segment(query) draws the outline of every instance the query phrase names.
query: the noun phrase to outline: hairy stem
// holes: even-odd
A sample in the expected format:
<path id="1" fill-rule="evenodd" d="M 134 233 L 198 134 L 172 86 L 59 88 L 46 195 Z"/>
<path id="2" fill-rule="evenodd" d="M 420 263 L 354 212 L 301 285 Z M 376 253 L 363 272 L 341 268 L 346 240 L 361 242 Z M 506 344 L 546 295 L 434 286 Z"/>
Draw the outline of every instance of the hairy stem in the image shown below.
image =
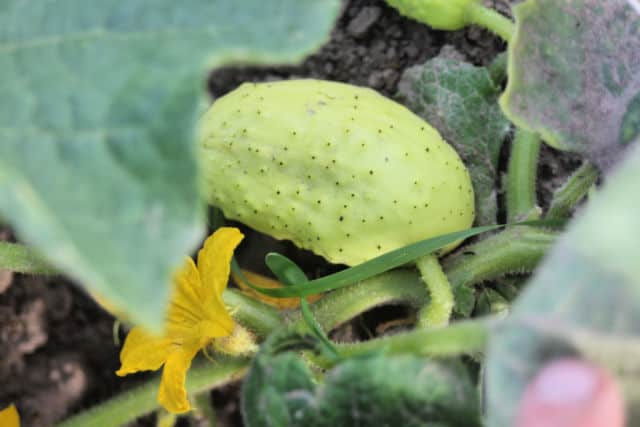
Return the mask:
<path id="1" fill-rule="evenodd" d="M 20 273 L 52 275 L 58 272 L 52 267 L 38 254 L 30 248 L 24 245 L 6 242 L 0 242 L 0 269 L 4 269 Z"/>
<path id="2" fill-rule="evenodd" d="M 374 339 L 362 342 L 342 344 L 338 345 L 338 350 L 341 356 L 346 357 L 361 355 L 382 350 L 389 354 L 396 354 L 407 353 L 428 356 L 451 356 L 465 354 L 475 354 L 483 351 L 487 343 L 490 331 L 496 321 L 491 318 L 481 318 L 472 320 L 457 322 L 442 328 L 417 329 L 410 332 Z"/>
<path id="3" fill-rule="evenodd" d="M 506 190 L 507 218 L 508 222 L 513 222 L 526 219 L 535 219 L 537 215 L 536 190 L 536 181 L 538 160 L 541 142 L 538 135 L 521 129 L 517 129 L 510 156 L 507 175 Z"/>
<path id="4" fill-rule="evenodd" d="M 310 306 L 312 313 L 317 321 L 325 331 L 329 331 L 357 316 L 362 313 L 375 307 L 387 304 L 407 304 L 417 308 L 423 306 L 428 299 L 426 290 L 415 271 L 398 269 L 331 292 Z M 301 322 L 298 312 L 290 321 Z"/>
<path id="5" fill-rule="evenodd" d="M 157 396 L 161 377 L 156 377 L 140 385 L 90 409 L 86 410 L 59 423 L 57 427 L 84 427 L 88 426 L 117 427 L 148 413 L 159 407 Z M 189 370 L 186 385 L 187 390 L 190 394 L 200 392 L 229 383 L 243 376 L 248 368 L 250 360 L 246 359 L 229 359 L 219 361 L 215 364 L 208 362 L 196 365 Z"/>
<path id="6" fill-rule="evenodd" d="M 467 18 L 470 23 L 481 26 L 498 35 L 506 42 L 510 42 L 515 29 L 514 23 L 509 19 L 492 9 L 484 6 L 480 3 L 473 3 L 469 6 Z"/>
<path id="7" fill-rule="evenodd" d="M 568 217 L 573 207 L 584 198 L 597 180 L 599 175 L 599 170 L 589 162 L 585 162 L 582 166 L 575 171 L 568 179 L 563 186 L 555 191 L 550 207 L 546 215 L 546 219 L 560 219 Z"/>
<path id="8" fill-rule="evenodd" d="M 430 302 L 418 313 L 418 325 L 421 327 L 435 327 L 447 325 L 451 316 L 454 304 L 454 298 L 450 283 L 441 266 L 436 255 L 431 254 L 420 258 L 416 261 L 416 265 L 421 275 L 422 280 L 426 284 L 430 298 Z"/>
<path id="9" fill-rule="evenodd" d="M 559 233 L 537 227 L 516 226 L 508 228 L 504 231 L 474 244 L 466 246 L 446 259 L 443 263 L 443 267 L 450 281 L 456 295 L 464 288 L 484 281 L 498 278 L 510 273 L 519 273 L 532 271 L 554 243 Z M 465 309 L 458 310 L 468 315 L 472 307 Z"/>
<path id="10" fill-rule="evenodd" d="M 262 338 L 266 337 L 269 333 L 279 327 L 283 325 L 283 319 L 278 309 L 263 303 L 248 296 L 234 289 L 226 289 L 223 294 L 223 299 L 235 319 L 241 324 Z"/>

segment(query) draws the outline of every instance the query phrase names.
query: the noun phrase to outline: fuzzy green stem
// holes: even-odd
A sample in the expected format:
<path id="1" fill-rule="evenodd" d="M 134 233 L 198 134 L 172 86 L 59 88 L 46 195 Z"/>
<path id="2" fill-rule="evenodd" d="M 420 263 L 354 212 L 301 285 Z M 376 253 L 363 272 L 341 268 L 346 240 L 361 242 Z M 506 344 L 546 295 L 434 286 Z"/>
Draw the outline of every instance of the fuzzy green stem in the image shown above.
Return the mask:
<path id="1" fill-rule="evenodd" d="M 585 162 L 582 166 L 575 171 L 568 179 L 563 186 L 555 191 L 550 207 L 546 215 L 546 219 L 560 219 L 568 217 L 572 208 L 586 196 L 590 189 L 597 181 L 599 174 L 599 170 L 589 162 Z"/>
<path id="2" fill-rule="evenodd" d="M 430 302 L 418 313 L 418 325 L 421 327 L 434 327 L 447 325 L 451 316 L 454 304 L 454 298 L 450 283 L 442 268 L 438 259 L 435 255 L 431 254 L 416 260 L 416 265 L 421 275 L 422 280 L 426 284 L 430 298 Z"/>
<path id="3" fill-rule="evenodd" d="M 283 320 L 279 311 L 275 308 L 245 295 L 238 291 L 231 289 L 226 289 L 223 295 L 223 299 L 235 319 L 241 324 L 262 338 L 266 337 L 270 332 L 282 326 Z"/>
<path id="4" fill-rule="evenodd" d="M 538 135 L 521 129 L 517 129 L 513 143 L 509 161 L 506 185 L 506 194 L 507 216 L 508 222 L 513 222 L 528 219 L 535 219 L 538 215 L 538 210 L 536 200 L 536 181 L 538 160 L 541 142 Z"/>
<path id="5" fill-rule="evenodd" d="M 387 304 L 408 304 L 417 308 L 422 306 L 429 299 L 424 286 L 413 270 L 405 270 L 397 269 L 357 283 L 349 287 L 341 288 L 327 294 L 310 306 L 315 319 L 325 331 L 329 331 L 357 316 L 362 313 L 375 307 Z M 303 322 L 298 312 L 291 318 L 291 322 Z"/>
<path id="6" fill-rule="evenodd" d="M 412 331 L 362 342 L 342 344 L 338 345 L 338 351 L 342 357 L 351 357 L 370 353 L 383 350 L 388 354 L 399 354 L 406 353 L 427 356 L 452 356 L 464 354 L 475 354 L 483 351 L 487 343 L 491 329 L 496 322 L 494 318 L 482 318 L 472 320 L 457 322 L 442 328 L 417 329 Z"/>
<path id="7" fill-rule="evenodd" d="M 30 248 L 24 245 L 6 242 L 0 242 L 0 269 L 4 269 L 20 273 L 52 275 L 58 272 L 52 267 L 38 254 Z"/>
<path id="8" fill-rule="evenodd" d="M 558 232 L 546 230 L 538 227 L 529 227 L 519 226 L 508 228 L 504 231 L 474 244 L 466 246 L 456 253 L 450 256 L 444 261 L 443 266 L 448 276 L 454 290 L 484 281 L 498 278 L 509 273 L 532 271 L 556 240 Z"/>
<path id="9" fill-rule="evenodd" d="M 510 20 L 493 9 L 484 6 L 480 3 L 471 3 L 467 11 L 467 19 L 469 23 L 476 24 L 489 30 L 501 37 L 505 42 L 510 42 L 515 29 L 514 23 Z"/>
<path id="10" fill-rule="evenodd" d="M 61 427 L 84 427 L 88 426 L 117 427 L 148 413 L 159 407 L 157 395 L 161 378 L 157 376 L 150 380 L 105 402 L 71 417 L 56 426 Z M 242 377 L 245 373 L 249 366 L 250 360 L 246 359 L 231 359 L 219 360 L 215 365 L 209 362 L 198 364 L 190 369 L 187 377 L 186 388 L 189 393 L 196 393 L 226 384 Z"/>

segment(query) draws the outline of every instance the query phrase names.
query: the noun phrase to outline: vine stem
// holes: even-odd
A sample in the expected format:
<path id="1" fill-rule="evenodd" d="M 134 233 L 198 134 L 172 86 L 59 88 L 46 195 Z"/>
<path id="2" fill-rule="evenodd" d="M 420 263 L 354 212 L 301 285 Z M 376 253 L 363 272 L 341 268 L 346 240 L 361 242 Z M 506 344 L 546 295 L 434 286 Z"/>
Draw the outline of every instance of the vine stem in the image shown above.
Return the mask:
<path id="1" fill-rule="evenodd" d="M 510 156 L 506 181 L 506 194 L 507 218 L 509 222 L 514 222 L 519 220 L 534 219 L 539 215 L 536 200 L 536 182 L 538 159 L 541 145 L 541 141 L 537 134 L 518 128 L 513 142 Z"/>
<path id="2" fill-rule="evenodd" d="M 279 310 L 271 306 L 250 297 L 234 289 L 226 289 L 223 294 L 223 299 L 225 304 L 229 309 L 234 319 L 257 335 L 262 338 L 266 337 L 270 332 L 282 326 L 284 320 Z"/>
<path id="3" fill-rule="evenodd" d="M 599 171 L 594 165 L 589 162 L 585 162 L 570 176 L 563 186 L 555 191 L 550 207 L 546 215 L 546 219 L 560 219 L 568 217 L 571 209 L 587 195 L 589 191 L 596 182 L 599 175 Z"/>
<path id="4" fill-rule="evenodd" d="M 515 29 L 514 23 L 510 20 L 493 9 L 484 6 L 480 3 L 472 2 L 467 10 L 467 18 L 469 22 L 483 27 L 491 31 L 499 36 L 507 42 L 510 42 Z"/>
<path id="5" fill-rule="evenodd" d="M 0 269 L 5 269 L 20 273 L 52 275 L 58 272 L 52 267 L 38 254 L 33 250 L 25 245 L 6 242 L 0 242 Z"/>
<path id="6" fill-rule="evenodd" d="M 348 357 L 361 355 L 383 350 L 387 354 L 399 354 L 404 353 L 417 354 L 425 356 L 449 356 L 478 353 L 483 351 L 487 343 L 491 330 L 499 320 L 489 317 L 469 320 L 454 323 L 446 327 L 423 329 L 417 329 L 410 332 L 384 337 L 362 342 L 341 344 L 337 347 L 341 356 Z"/>
<path id="7" fill-rule="evenodd" d="M 77 415 L 71 417 L 58 424 L 57 427 L 84 427 L 88 426 L 117 427 L 122 425 L 159 407 L 157 396 L 161 377 L 157 376 L 155 378 L 145 383 Z M 200 392 L 229 383 L 243 376 L 249 366 L 250 359 L 235 359 L 229 358 L 214 364 L 206 362 L 193 367 L 188 372 L 186 386 L 188 393 L 192 394 Z"/>
<path id="8" fill-rule="evenodd" d="M 530 227 L 518 226 L 508 228 L 477 243 L 467 246 L 448 257 L 443 263 L 443 267 L 457 296 L 475 284 L 489 280 L 496 279 L 510 273 L 520 273 L 532 271 L 557 239 L 558 232 L 537 227 Z M 462 314 L 469 315 L 474 306 L 465 307 L 459 300 L 457 308 Z"/>
<path id="9" fill-rule="evenodd" d="M 407 304 L 416 308 L 422 307 L 428 300 L 428 295 L 424 286 L 414 270 L 407 270 L 400 269 L 391 271 L 344 288 L 338 289 L 327 294 L 310 306 L 312 313 L 317 321 L 325 331 L 330 331 L 360 314 L 375 307 L 388 304 Z M 298 313 L 290 320 L 294 322 L 302 322 Z"/>
<path id="10" fill-rule="evenodd" d="M 430 297 L 430 302 L 418 313 L 418 326 L 422 328 L 444 326 L 448 324 L 454 305 L 454 298 L 450 283 L 442 268 L 436 255 L 430 254 L 416 260 L 416 265 L 421 275 L 422 280 L 426 284 Z"/>

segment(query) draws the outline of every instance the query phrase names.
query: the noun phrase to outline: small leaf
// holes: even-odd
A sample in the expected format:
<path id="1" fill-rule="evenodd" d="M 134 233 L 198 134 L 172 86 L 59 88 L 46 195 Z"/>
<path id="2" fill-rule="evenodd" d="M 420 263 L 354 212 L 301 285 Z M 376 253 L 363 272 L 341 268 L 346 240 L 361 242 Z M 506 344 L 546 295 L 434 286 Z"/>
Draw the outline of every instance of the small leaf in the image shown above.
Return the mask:
<path id="1" fill-rule="evenodd" d="M 640 229 L 640 192 L 628 191 L 640 181 L 640 144 L 631 151 L 629 158 L 561 239 L 512 308 L 512 313 L 503 326 L 492 335 L 488 354 L 486 382 L 489 427 L 512 427 L 520 398 L 527 384 L 542 366 L 552 358 L 577 355 L 598 363 L 615 374 L 623 387 L 629 410 L 629 425 L 638 425 L 640 418 L 640 323 L 640 250 L 635 231 Z"/>
<path id="2" fill-rule="evenodd" d="M 497 204 L 495 186 L 500 152 L 502 144 L 510 128 L 510 123 L 503 115 L 497 103 L 500 89 L 493 81 L 488 70 L 483 67 L 477 67 L 462 61 L 447 58 L 442 55 L 421 65 L 410 68 L 405 72 L 399 85 L 400 95 L 405 98 L 407 106 L 434 126 L 460 155 L 470 172 L 475 192 L 478 226 L 496 223 Z"/>
<path id="3" fill-rule="evenodd" d="M 541 134 L 547 143 L 558 148 L 586 154 L 592 161 L 605 170 L 619 158 L 626 145 L 640 133 L 640 108 L 638 100 L 640 96 L 640 15 L 628 0 L 530 0 L 514 7 L 517 25 L 515 37 L 509 47 L 509 83 L 500 102 L 507 116 L 520 126 Z"/>
<path id="4" fill-rule="evenodd" d="M 22 238 L 35 246 L 48 260 L 131 314 L 133 320 L 157 328 L 163 316 L 172 272 L 202 237 L 205 228 L 204 207 L 200 200 L 192 134 L 203 94 L 206 69 L 233 60 L 246 62 L 279 63 L 299 61 L 325 41 L 340 7 L 338 0 L 255 0 L 115 1 L 85 2 L 74 0 L 35 2 L 5 0 L 0 9 L 0 98 L 0 214 L 12 223 Z"/>
<path id="5" fill-rule="evenodd" d="M 321 386 L 316 386 L 301 357 L 291 352 L 275 354 L 270 349 L 274 340 L 270 339 L 256 359 L 243 386 L 242 398 L 243 416 L 248 427 L 289 426 L 341 426 L 360 425 L 422 427 L 470 427 L 479 426 L 478 396 L 465 368 L 460 362 L 426 359 L 408 355 L 390 356 L 375 354 L 346 360 L 328 372 Z"/>

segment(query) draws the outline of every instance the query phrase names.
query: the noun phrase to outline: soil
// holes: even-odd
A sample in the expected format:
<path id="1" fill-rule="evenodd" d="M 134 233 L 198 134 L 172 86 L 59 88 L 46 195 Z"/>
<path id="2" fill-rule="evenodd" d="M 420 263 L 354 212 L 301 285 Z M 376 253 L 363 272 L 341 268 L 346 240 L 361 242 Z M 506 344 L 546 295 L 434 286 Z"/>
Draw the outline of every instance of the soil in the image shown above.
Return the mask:
<path id="1" fill-rule="evenodd" d="M 114 320 L 68 279 L 61 277 L 33 277 L 0 271 L 0 409 L 12 402 L 17 405 L 25 426 L 49 426 L 69 415 L 96 404 L 141 381 L 145 376 L 117 377 L 119 347 L 114 343 L 113 332 Z M 489 63 L 506 45 L 487 31 L 474 27 L 455 32 L 434 31 L 419 23 L 403 18 L 381 0 L 352 0 L 343 2 L 343 11 L 329 42 L 317 53 L 296 67 L 229 67 L 212 72 L 208 80 L 208 87 L 214 97 L 220 96 L 246 81 L 261 81 L 300 77 L 322 78 L 371 87 L 391 97 L 395 95 L 397 83 L 404 69 L 432 58 L 445 46 L 451 46 L 472 63 L 482 65 Z M 260 271 L 264 254 L 271 250 L 276 250 L 293 258 L 314 276 L 324 275 L 336 269 L 314 255 L 297 249 L 287 242 L 280 242 L 252 232 L 239 255 L 242 263 Z M 558 187 L 569 172 L 579 165 L 580 159 L 544 147 L 539 172 L 540 183 L 539 198 L 543 207 L 548 205 L 553 189 Z M 378 310 L 336 332 L 342 339 L 365 338 L 369 331 L 387 327 L 385 321 L 404 316 L 403 311 Z M 212 392 L 212 400 L 220 417 L 220 426 L 240 426 L 238 403 L 238 384 Z M 506 0 L 486 2 L 506 14 L 510 12 Z M 147 426 L 156 424 L 152 414 L 135 422 L 130 426 Z M 10 230 L 0 228 L 0 240 L 13 240 Z"/>

